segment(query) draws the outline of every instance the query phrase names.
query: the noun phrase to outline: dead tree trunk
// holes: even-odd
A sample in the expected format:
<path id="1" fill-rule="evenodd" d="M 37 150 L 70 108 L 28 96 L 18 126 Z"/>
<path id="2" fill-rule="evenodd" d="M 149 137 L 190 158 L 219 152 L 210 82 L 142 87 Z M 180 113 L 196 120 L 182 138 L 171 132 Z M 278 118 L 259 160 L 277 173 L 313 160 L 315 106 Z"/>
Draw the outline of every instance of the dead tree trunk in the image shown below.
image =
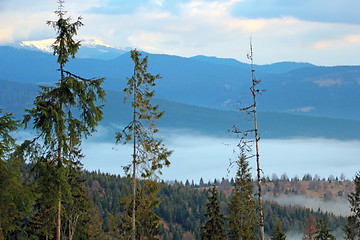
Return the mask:
<path id="1" fill-rule="evenodd" d="M 259 149 L 259 141 L 260 139 L 258 131 L 257 114 L 257 98 L 256 100 L 257 94 L 261 91 L 256 88 L 256 86 L 261 82 L 255 78 L 255 73 L 253 61 L 253 53 L 252 44 L 250 41 L 250 53 L 247 57 L 251 60 L 252 84 L 252 85 L 250 89 L 252 94 L 253 100 L 252 110 L 253 116 L 254 131 L 255 145 L 255 153 L 257 169 L 257 176 L 258 198 L 258 204 L 259 220 L 260 230 L 261 240 L 265 240 L 264 227 L 264 221 L 263 208 L 262 197 L 261 174 L 260 162 Z"/>

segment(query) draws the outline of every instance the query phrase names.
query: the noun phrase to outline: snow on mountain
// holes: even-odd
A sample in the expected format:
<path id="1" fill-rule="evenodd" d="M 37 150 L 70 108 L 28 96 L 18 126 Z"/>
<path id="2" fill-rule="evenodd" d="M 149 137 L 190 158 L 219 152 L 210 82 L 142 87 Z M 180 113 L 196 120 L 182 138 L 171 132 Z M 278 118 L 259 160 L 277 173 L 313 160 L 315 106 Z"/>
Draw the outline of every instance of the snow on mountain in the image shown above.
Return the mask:
<path id="1" fill-rule="evenodd" d="M 55 39 L 48 38 L 50 39 L 46 39 L 34 41 L 23 41 L 19 42 L 20 47 L 33 49 L 40 50 L 46 52 L 52 52 L 52 47 L 51 47 L 55 40 Z"/>
<path id="2" fill-rule="evenodd" d="M 79 41 L 81 42 L 81 47 L 78 52 L 76 56 L 79 58 L 90 58 L 107 59 L 111 59 L 119 56 L 131 50 L 131 48 L 119 48 L 103 42 L 97 39 L 83 39 Z M 18 47 L 33 50 L 37 50 L 45 52 L 52 53 L 53 52 L 52 45 L 56 39 L 50 38 L 46 39 L 31 41 L 22 41 L 18 43 Z"/>

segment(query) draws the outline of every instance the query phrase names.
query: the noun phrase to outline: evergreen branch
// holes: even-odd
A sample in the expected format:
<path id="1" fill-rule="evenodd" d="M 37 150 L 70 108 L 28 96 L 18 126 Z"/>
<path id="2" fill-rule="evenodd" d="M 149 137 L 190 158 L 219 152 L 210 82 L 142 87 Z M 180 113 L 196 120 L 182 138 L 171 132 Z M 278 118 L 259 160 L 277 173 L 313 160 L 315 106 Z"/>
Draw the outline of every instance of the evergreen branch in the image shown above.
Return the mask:
<path id="1" fill-rule="evenodd" d="M 63 69 L 62 71 L 67 74 L 67 75 L 83 81 L 86 82 L 92 82 L 100 78 L 95 77 L 90 79 L 88 79 L 84 78 L 74 74 L 70 72 Z M 56 69 L 59 71 L 61 71 L 61 69 Z"/>

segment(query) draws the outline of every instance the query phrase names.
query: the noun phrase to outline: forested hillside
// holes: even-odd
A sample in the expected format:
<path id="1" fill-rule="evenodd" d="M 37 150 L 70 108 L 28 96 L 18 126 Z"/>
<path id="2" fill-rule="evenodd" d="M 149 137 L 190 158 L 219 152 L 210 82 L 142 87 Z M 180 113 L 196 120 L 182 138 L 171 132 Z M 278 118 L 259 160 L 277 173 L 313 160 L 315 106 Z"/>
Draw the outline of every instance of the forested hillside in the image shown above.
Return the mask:
<path id="1" fill-rule="evenodd" d="M 200 239 L 200 230 L 206 220 L 205 215 L 207 198 L 210 196 L 210 189 L 214 184 L 220 192 L 219 197 L 220 206 L 224 214 L 227 215 L 227 207 L 233 186 L 233 180 L 222 179 L 211 183 L 177 182 L 168 183 L 162 182 L 159 194 L 160 203 L 158 209 L 154 210 L 162 219 L 161 233 L 164 239 Z M 101 227 L 108 237 L 116 239 L 113 224 L 116 220 L 116 216 L 121 215 L 123 208 L 121 205 L 121 199 L 125 197 L 129 191 L 129 180 L 116 175 L 112 175 L 99 172 L 85 172 L 84 175 L 90 193 L 101 219 Z M 269 236 L 277 221 L 280 219 L 284 232 L 296 232 L 301 235 L 305 227 L 307 221 L 310 215 L 317 219 L 325 217 L 330 221 L 330 228 L 341 231 L 346 222 L 345 215 L 341 216 L 332 213 L 315 210 L 311 210 L 304 207 L 296 206 L 290 204 L 286 205 L 281 205 L 274 201 L 265 201 L 265 231 Z M 342 197 L 346 199 L 347 193 L 354 191 L 354 186 L 352 181 L 336 181 L 318 180 L 309 182 L 305 180 L 287 180 L 274 182 L 271 181 L 264 184 L 264 191 L 268 194 L 292 194 L 304 197 L 314 197 L 312 184 L 322 186 L 326 189 L 333 189 L 336 185 L 338 188 L 333 190 L 343 192 Z M 315 197 L 320 196 L 323 192 L 319 192 Z M 324 201 L 330 201 L 330 199 L 324 199 Z"/>

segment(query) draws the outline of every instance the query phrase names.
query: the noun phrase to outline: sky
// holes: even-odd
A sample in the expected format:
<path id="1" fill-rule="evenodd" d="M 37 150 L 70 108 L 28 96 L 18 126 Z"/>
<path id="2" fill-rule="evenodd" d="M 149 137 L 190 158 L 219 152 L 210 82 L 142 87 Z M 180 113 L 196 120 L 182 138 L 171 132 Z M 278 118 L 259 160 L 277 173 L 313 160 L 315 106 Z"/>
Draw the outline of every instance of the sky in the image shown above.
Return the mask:
<path id="1" fill-rule="evenodd" d="M 258 64 L 267 64 L 283 61 L 309 62 L 318 65 L 326 66 L 341 65 L 359 65 L 360 45 L 360 16 L 357 11 L 360 7 L 360 1 L 354 0 L 196 0 L 65 0 L 65 8 L 74 21 L 78 16 L 82 16 L 84 25 L 79 31 L 78 39 L 97 39 L 117 47 L 126 47 L 137 48 L 147 52 L 176 55 L 187 57 L 198 55 L 214 56 L 224 58 L 234 58 L 243 62 L 248 62 L 247 57 L 251 37 L 254 51 L 254 61 Z M 46 20 L 56 20 L 57 18 L 53 11 L 57 9 L 57 2 L 53 0 L 34 0 L 30 1 L 18 0 L 0 0 L 0 45 L 7 45 L 22 41 L 38 40 L 54 37 L 55 33 L 52 28 L 46 25 Z"/>

